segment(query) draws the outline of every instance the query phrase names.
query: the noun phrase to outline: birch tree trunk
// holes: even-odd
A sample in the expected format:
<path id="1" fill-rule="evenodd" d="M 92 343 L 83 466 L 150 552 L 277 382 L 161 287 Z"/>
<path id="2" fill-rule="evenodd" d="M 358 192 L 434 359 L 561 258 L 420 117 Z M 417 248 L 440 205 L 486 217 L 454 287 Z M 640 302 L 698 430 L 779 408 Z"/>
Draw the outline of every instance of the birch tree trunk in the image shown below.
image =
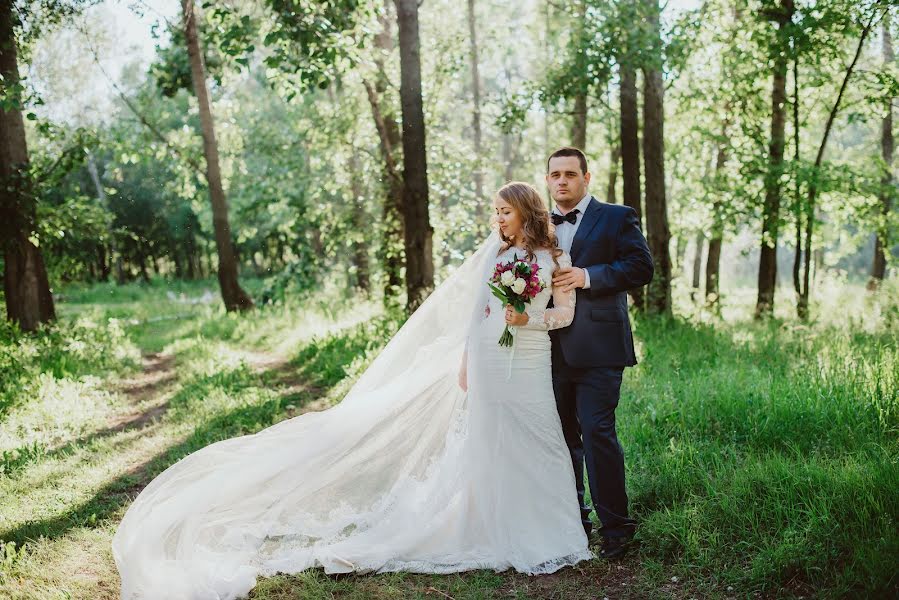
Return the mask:
<path id="1" fill-rule="evenodd" d="M 182 5 L 186 39 L 194 90 L 198 102 L 206 163 L 206 176 L 212 208 L 214 232 L 218 257 L 218 279 L 223 300 L 227 311 L 244 310 L 253 308 L 253 302 L 240 285 L 238 279 L 237 261 L 232 243 L 227 201 L 222 184 L 218 151 L 211 109 L 205 77 L 205 67 L 199 41 L 193 0 L 182 0 Z"/>
<path id="2" fill-rule="evenodd" d="M 881 204 L 881 214 L 879 220 L 879 225 L 875 234 L 875 247 L 868 289 L 875 290 L 886 276 L 886 249 L 890 247 L 888 232 L 886 225 L 891 207 L 892 197 L 895 192 L 894 180 L 892 168 L 894 150 L 892 98 L 887 98 L 885 110 L 881 125 L 881 154 L 885 167 L 881 182 L 880 200 Z M 882 50 L 883 62 L 885 66 L 893 63 L 895 59 L 890 29 L 890 17 L 888 12 L 882 23 Z"/>
<path id="3" fill-rule="evenodd" d="M 877 11 L 874 11 L 863 29 L 859 38 L 854 56 L 845 73 L 840 89 L 829 114 L 818 149 L 811 179 L 809 183 L 806 204 L 806 227 L 805 236 L 803 285 L 797 306 L 797 313 L 800 319 L 806 320 L 809 316 L 809 298 L 812 264 L 812 243 L 814 228 L 818 187 L 818 177 L 831 131 L 839 111 L 844 94 L 861 54 L 865 40 L 873 27 L 877 17 Z"/>

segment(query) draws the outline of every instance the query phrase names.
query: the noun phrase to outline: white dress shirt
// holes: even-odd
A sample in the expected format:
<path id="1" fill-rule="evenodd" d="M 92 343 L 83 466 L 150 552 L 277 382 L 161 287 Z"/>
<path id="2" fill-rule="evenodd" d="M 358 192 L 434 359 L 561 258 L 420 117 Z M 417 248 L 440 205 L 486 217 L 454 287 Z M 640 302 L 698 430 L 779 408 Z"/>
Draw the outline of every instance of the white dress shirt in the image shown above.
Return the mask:
<path id="1" fill-rule="evenodd" d="M 572 224 L 566 221 L 556 226 L 556 233 L 559 244 L 559 248 L 570 254 L 572 244 L 573 240 L 582 220 L 587 207 L 591 199 L 591 194 L 587 193 L 572 210 L 579 210 L 576 216 L 576 222 Z M 590 285 L 589 273 L 584 269 L 585 281 L 583 289 L 589 289 Z M 558 205 L 555 205 L 552 212 L 561 216 L 567 214 L 560 211 Z"/>

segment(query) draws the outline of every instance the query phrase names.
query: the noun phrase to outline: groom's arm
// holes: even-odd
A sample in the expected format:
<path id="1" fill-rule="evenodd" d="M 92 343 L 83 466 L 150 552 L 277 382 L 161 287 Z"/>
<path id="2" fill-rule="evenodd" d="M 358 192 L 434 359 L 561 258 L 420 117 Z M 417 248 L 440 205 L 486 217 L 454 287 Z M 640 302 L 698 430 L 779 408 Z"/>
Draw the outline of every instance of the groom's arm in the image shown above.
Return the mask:
<path id="1" fill-rule="evenodd" d="M 632 208 L 627 207 L 616 237 L 617 256 L 613 263 L 593 265 L 585 268 L 589 277 L 589 288 L 585 290 L 591 297 L 609 295 L 633 289 L 646 285 L 651 281 L 654 270 L 652 258 L 645 238 L 640 228 L 636 213 Z"/>

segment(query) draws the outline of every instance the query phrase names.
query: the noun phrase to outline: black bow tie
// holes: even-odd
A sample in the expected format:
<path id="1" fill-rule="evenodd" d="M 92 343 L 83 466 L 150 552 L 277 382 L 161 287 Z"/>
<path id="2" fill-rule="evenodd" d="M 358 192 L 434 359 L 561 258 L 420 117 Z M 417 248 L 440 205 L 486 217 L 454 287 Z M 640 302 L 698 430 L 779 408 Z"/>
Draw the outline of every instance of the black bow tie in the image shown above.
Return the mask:
<path id="1" fill-rule="evenodd" d="M 563 216 L 555 213 L 551 214 L 552 221 L 554 225 L 559 225 L 566 221 L 571 224 L 575 224 L 577 221 L 577 215 L 580 211 L 576 209 L 570 212 Z"/>

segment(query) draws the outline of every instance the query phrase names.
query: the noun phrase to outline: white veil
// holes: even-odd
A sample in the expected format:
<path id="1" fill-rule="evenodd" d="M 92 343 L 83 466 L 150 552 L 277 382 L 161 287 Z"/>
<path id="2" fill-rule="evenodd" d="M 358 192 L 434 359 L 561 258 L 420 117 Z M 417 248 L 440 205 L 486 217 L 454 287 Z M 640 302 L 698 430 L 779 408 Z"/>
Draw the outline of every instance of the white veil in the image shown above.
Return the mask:
<path id="1" fill-rule="evenodd" d="M 122 598 L 235 598 L 245 595 L 255 584 L 256 576 L 320 565 L 331 571 L 364 569 L 366 564 L 346 564 L 336 549 L 344 539 L 370 534 L 374 545 L 395 516 L 396 503 L 422 496 L 409 490 L 437 478 L 429 477 L 428 469 L 453 449 L 451 441 L 463 435 L 466 421 L 466 394 L 458 387 L 456 378 L 470 326 L 479 319 L 488 297 L 486 281 L 501 243 L 495 232 L 432 293 L 396 334 L 339 404 L 323 412 L 303 414 L 255 434 L 215 443 L 179 461 L 153 480 L 130 506 L 113 539 L 113 554 L 122 579 Z M 453 482 L 430 482 L 430 497 L 437 485 L 451 486 Z"/>

